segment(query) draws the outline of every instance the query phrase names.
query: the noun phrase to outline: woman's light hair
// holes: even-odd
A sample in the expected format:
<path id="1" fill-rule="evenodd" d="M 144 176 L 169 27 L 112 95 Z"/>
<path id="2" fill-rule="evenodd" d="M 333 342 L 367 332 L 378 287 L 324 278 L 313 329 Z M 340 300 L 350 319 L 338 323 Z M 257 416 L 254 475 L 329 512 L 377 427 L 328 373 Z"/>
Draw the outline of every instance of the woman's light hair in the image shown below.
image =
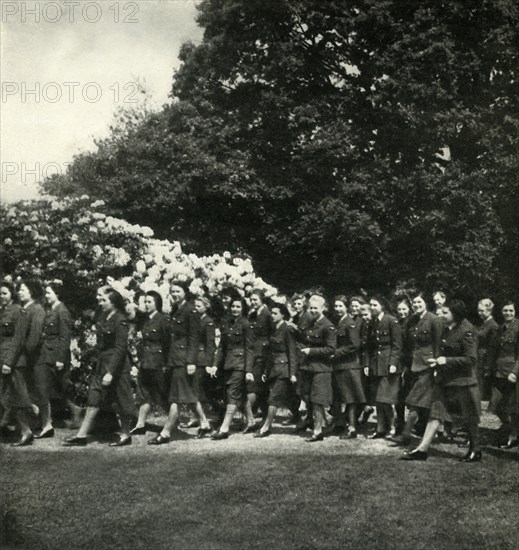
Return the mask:
<path id="1" fill-rule="evenodd" d="M 479 301 L 478 305 L 488 311 L 492 311 L 494 307 L 494 304 L 490 299 L 486 298 Z"/>

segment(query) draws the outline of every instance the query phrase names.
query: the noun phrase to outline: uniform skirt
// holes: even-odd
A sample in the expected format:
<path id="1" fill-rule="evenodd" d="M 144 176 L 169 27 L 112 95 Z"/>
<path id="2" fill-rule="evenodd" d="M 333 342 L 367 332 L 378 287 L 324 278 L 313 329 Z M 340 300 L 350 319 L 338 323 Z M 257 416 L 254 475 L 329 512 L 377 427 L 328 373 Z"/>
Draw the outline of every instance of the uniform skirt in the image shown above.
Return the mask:
<path id="1" fill-rule="evenodd" d="M 436 383 L 433 388 L 432 400 L 429 418 L 446 422 L 453 422 L 457 417 L 469 422 L 479 423 L 481 411 L 481 402 L 479 389 L 477 384 L 469 386 L 443 386 Z"/>
<path id="2" fill-rule="evenodd" d="M 137 380 L 136 399 L 137 405 L 140 406 L 145 404 L 152 405 L 159 405 L 166 410 L 167 402 L 166 382 L 164 374 L 161 369 L 140 369 Z"/>
<path id="3" fill-rule="evenodd" d="M 407 374 L 409 381 L 410 390 L 405 401 L 406 405 L 410 407 L 430 409 L 432 401 L 434 384 L 434 374 L 431 369 L 430 369 L 419 372 L 411 372 Z"/>
<path id="4" fill-rule="evenodd" d="M 35 403 L 40 407 L 47 406 L 51 400 L 66 402 L 70 397 L 70 365 L 64 365 L 63 369 L 58 369 L 54 364 L 44 363 L 37 363 L 34 368 L 31 383 L 30 392 L 33 396 Z"/>
<path id="5" fill-rule="evenodd" d="M 329 406 L 333 402 L 332 379 L 332 372 L 313 372 L 304 370 L 299 372 L 301 373 L 301 392 L 302 398 L 307 404 L 310 403 L 317 405 Z"/>
<path id="6" fill-rule="evenodd" d="M 398 395 L 400 387 L 400 373 L 395 373 L 384 376 L 370 376 L 370 396 L 375 403 L 388 404 L 396 404 L 398 400 Z"/>
<path id="7" fill-rule="evenodd" d="M 518 404 L 517 383 L 514 383 L 504 378 L 495 378 L 493 382 L 492 391 L 489 407 L 489 411 L 499 416 L 503 415 L 513 415 L 518 414 Z"/>
<path id="8" fill-rule="evenodd" d="M 32 409 L 32 400 L 29 393 L 27 382 L 27 367 L 17 367 L 11 369 L 11 374 L 0 374 L 0 396 L 2 406 L 6 409 Z"/>
<path id="9" fill-rule="evenodd" d="M 113 409 L 115 407 L 119 413 L 128 416 L 135 416 L 135 408 L 132 390 L 130 373 L 125 372 L 113 378 L 109 386 L 102 386 L 102 379 L 105 373 L 98 373 L 94 374 L 91 380 L 87 396 L 87 406 L 100 408 Z"/>
<path id="10" fill-rule="evenodd" d="M 274 378 L 269 380 L 268 386 L 269 388 L 269 392 L 268 405 L 273 406 L 278 408 L 285 407 L 289 407 L 290 386 L 292 385 L 288 378 Z"/>
<path id="11" fill-rule="evenodd" d="M 262 381 L 262 375 L 264 371 L 264 361 L 262 357 L 256 357 L 254 361 L 252 372 L 254 378 L 254 382 L 246 381 L 246 393 L 253 393 L 259 395 L 266 393 L 268 390 L 268 385 Z"/>
<path id="12" fill-rule="evenodd" d="M 225 378 L 226 398 L 227 404 L 232 405 L 241 406 L 245 398 L 246 385 L 245 382 L 245 371 L 229 370 L 225 370 Z"/>
<path id="13" fill-rule="evenodd" d="M 168 399 L 170 403 L 181 404 L 196 404 L 199 400 L 198 395 L 200 391 L 200 375 L 197 376 L 198 368 L 193 375 L 189 375 L 185 366 L 173 367 L 171 370 L 171 378 L 169 395 Z"/>
<path id="14" fill-rule="evenodd" d="M 344 393 L 343 401 L 347 404 L 363 404 L 367 401 L 364 389 L 363 380 L 363 374 L 361 369 L 348 369 L 343 371 L 343 390 L 338 391 Z"/>

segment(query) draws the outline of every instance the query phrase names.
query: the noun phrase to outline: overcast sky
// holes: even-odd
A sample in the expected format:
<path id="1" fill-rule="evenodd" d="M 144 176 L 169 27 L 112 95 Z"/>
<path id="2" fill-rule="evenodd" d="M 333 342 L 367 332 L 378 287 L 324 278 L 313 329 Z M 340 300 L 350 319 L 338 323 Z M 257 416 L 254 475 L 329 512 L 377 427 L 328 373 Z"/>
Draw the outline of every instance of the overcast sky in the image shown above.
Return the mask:
<path id="1" fill-rule="evenodd" d="M 177 56 L 182 43 L 188 40 L 199 42 L 203 31 L 195 24 L 196 0 L 143 0 L 135 2 L 109 0 L 87 1 L 15 1 L 1 0 L 2 28 L 1 51 L 2 73 L 1 153 L 2 167 L 1 200 L 8 201 L 37 197 L 37 181 L 42 175 L 64 170 L 75 152 L 92 149 L 94 137 L 105 137 L 115 109 L 131 100 L 141 101 L 134 82 L 144 81 L 157 108 L 168 100 L 174 70 L 179 64 Z"/>

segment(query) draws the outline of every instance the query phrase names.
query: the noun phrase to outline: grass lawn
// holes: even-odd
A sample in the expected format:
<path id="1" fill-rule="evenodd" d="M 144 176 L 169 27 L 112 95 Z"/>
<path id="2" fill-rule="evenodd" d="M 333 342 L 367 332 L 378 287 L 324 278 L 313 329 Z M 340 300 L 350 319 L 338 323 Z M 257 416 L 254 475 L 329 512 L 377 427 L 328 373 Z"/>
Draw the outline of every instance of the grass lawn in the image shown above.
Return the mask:
<path id="1" fill-rule="evenodd" d="M 427 463 L 408 463 L 398 459 L 403 451 L 390 447 L 387 441 L 363 439 L 343 441 L 331 436 L 321 443 L 310 444 L 279 425 L 272 436 L 258 441 L 250 435 L 232 435 L 227 441 L 215 442 L 187 437 L 159 447 L 146 446 L 146 439 L 154 434 L 134 438 L 132 447 L 108 448 L 105 442 L 94 442 L 85 448 L 62 448 L 60 439 L 73 432 L 59 429 L 57 438 L 16 450 L 1 443 L 2 537 L 1 548 L 135 549 L 272 548 L 399 548 L 403 549 L 518 548 L 518 452 L 486 448 L 482 463 L 464 465 L 455 460 L 466 451 L 452 444 L 436 445 Z"/>

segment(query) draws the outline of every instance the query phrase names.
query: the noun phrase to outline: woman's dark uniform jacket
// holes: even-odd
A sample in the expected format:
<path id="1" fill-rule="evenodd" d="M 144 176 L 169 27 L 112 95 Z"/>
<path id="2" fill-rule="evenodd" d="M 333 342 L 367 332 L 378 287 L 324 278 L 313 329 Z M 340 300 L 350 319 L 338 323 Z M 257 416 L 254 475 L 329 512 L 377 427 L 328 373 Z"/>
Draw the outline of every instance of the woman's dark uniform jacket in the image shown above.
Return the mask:
<path id="1" fill-rule="evenodd" d="M 240 405 L 245 397 L 245 373 L 253 373 L 254 359 L 254 341 L 253 328 L 250 322 L 244 317 L 240 317 L 234 320 L 231 320 L 223 327 L 220 342 L 215 359 L 215 365 L 219 369 L 223 369 L 224 373 L 227 398 L 227 404 Z"/>
<path id="2" fill-rule="evenodd" d="M 16 396 L 22 396 L 30 407 L 30 400 L 23 373 L 23 369 L 16 369 L 12 366 L 15 362 L 14 356 L 16 343 L 15 337 L 17 330 L 20 331 L 21 315 L 21 306 L 12 303 L 0 309 L 0 366 L 5 364 L 11 367 L 11 374 L 0 374 L 0 390 L 1 404 L 7 409 L 13 406 Z"/>
<path id="3" fill-rule="evenodd" d="M 194 404 L 199 400 L 196 391 L 194 375 L 187 375 L 186 365 L 196 365 L 197 353 L 197 328 L 198 320 L 196 311 L 191 303 L 186 301 L 172 311 L 170 319 L 170 342 L 167 366 L 171 368 L 171 380 L 169 398 L 169 403 L 186 404 Z"/>
<path id="4" fill-rule="evenodd" d="M 212 387 L 212 378 L 206 373 L 205 368 L 213 366 L 216 351 L 215 330 L 215 323 L 211 317 L 205 313 L 198 316 L 197 331 L 197 351 L 196 362 L 195 385 L 199 401 L 204 402 L 208 401 L 206 387 L 211 394 Z"/>
<path id="5" fill-rule="evenodd" d="M 160 312 L 156 312 L 151 316 L 147 316 L 141 329 L 142 339 L 138 352 L 140 366 L 137 381 L 137 402 L 139 406 L 145 404 L 158 404 L 165 408 L 166 402 L 166 386 L 164 372 L 168 356 L 170 341 L 169 323 L 166 315 Z"/>
<path id="6" fill-rule="evenodd" d="M 266 386 L 262 381 L 262 376 L 265 371 L 265 364 L 267 359 L 269 339 L 274 330 L 274 324 L 269 310 L 264 305 L 258 310 L 251 311 L 248 318 L 253 328 L 254 340 L 254 362 L 253 371 L 254 381 L 246 383 L 248 393 L 264 394 L 267 390 Z"/>
<path id="7" fill-rule="evenodd" d="M 335 326 L 324 316 L 318 320 L 314 320 L 312 324 L 300 332 L 301 348 L 309 347 L 309 355 L 304 355 L 300 368 L 302 378 L 301 383 L 302 398 L 307 403 L 327 406 L 331 404 L 333 398 L 332 389 L 332 377 L 333 367 L 331 359 L 336 350 L 337 340 Z"/>
<path id="8" fill-rule="evenodd" d="M 285 322 L 281 322 L 279 326 L 275 327 L 274 332 L 270 337 L 268 358 L 266 364 L 266 374 L 269 385 L 269 405 L 279 407 L 288 406 L 290 397 L 289 390 L 291 383 L 289 380 L 292 376 L 297 376 L 299 363 L 297 346 L 295 336 L 295 330 Z"/>
<path id="9" fill-rule="evenodd" d="M 430 418 L 445 421 L 453 421 L 451 414 L 461 412 L 461 416 L 468 421 L 479 422 L 481 403 L 476 373 L 477 351 L 477 345 L 474 332 L 474 327 L 464 318 L 460 323 L 451 328 L 444 326 L 439 352 L 439 356 L 446 357 L 446 364 L 436 367 L 436 374 L 434 380 L 433 396 L 430 413 Z"/>
<path id="10" fill-rule="evenodd" d="M 425 312 L 421 317 L 413 316 L 407 327 L 406 341 L 409 348 L 411 361 L 409 377 L 410 390 L 405 403 L 410 407 L 429 409 L 431 405 L 434 383 L 434 374 L 431 369 L 428 360 L 439 356 L 444 324 L 441 318 L 429 312 Z"/>
<path id="11" fill-rule="evenodd" d="M 115 403 L 120 414 L 131 416 L 135 414 L 135 408 L 132 393 L 130 371 L 131 367 L 128 350 L 129 321 L 122 312 L 116 311 L 112 313 L 102 313 L 96 324 L 96 344 L 95 348 L 97 359 L 95 370 L 90 383 L 87 400 L 88 406 L 97 407 L 105 406 L 110 407 Z M 106 373 L 113 375 L 111 383 L 107 386 L 102 386 L 102 379 Z"/>
<path id="12" fill-rule="evenodd" d="M 508 376 L 512 373 L 519 377 L 519 319 L 513 319 L 508 325 L 505 323 L 500 326 L 497 333 L 490 361 L 492 367 L 493 383 L 492 394 L 490 406 L 490 410 L 495 413 L 500 415 L 505 414 L 512 414 L 516 415 L 519 413 L 518 408 L 517 382 L 513 383 L 508 380 Z"/>
<path id="13" fill-rule="evenodd" d="M 496 321 L 491 317 L 483 322 L 481 325 L 476 328 L 478 357 L 477 368 L 478 382 L 481 394 L 483 400 L 488 400 L 490 391 L 489 384 L 492 368 L 491 363 L 492 353 L 495 347 L 495 342 L 499 327 Z"/>
<path id="14" fill-rule="evenodd" d="M 69 397 L 70 351 L 72 320 L 70 313 L 63 303 L 59 302 L 54 307 L 46 308 L 42 336 L 42 343 L 41 350 L 34 369 L 34 376 L 36 399 L 37 404 L 41 407 L 48 405 L 50 398 L 64 400 Z M 55 369 L 57 362 L 63 363 L 63 368 L 59 370 Z"/>
<path id="15" fill-rule="evenodd" d="M 337 346 L 332 360 L 334 375 L 334 384 L 338 392 L 340 402 L 350 404 L 356 403 L 361 404 L 366 402 L 364 390 L 362 382 L 362 373 L 359 355 L 361 343 L 361 333 L 362 321 L 360 318 L 354 319 L 350 315 L 346 315 L 339 323 L 337 327 Z"/>
<path id="16" fill-rule="evenodd" d="M 369 367 L 370 385 L 371 396 L 376 402 L 390 404 L 397 403 L 400 383 L 400 356 L 402 348 L 402 335 L 401 328 L 396 318 L 384 312 L 382 319 L 374 318 L 369 322 L 365 353 L 363 355 L 364 367 Z M 389 366 L 396 366 L 396 373 L 389 374 Z"/>
<path id="17" fill-rule="evenodd" d="M 45 316 L 44 308 L 38 302 L 33 302 L 21 308 L 19 321 L 15 327 L 15 331 L 10 348 L 6 354 L 4 363 L 11 368 L 12 382 L 9 386 L 9 396 L 8 401 L 11 408 L 32 408 L 32 400 L 29 392 L 34 383 L 34 366 L 40 352 L 42 343 L 42 333 Z"/>

